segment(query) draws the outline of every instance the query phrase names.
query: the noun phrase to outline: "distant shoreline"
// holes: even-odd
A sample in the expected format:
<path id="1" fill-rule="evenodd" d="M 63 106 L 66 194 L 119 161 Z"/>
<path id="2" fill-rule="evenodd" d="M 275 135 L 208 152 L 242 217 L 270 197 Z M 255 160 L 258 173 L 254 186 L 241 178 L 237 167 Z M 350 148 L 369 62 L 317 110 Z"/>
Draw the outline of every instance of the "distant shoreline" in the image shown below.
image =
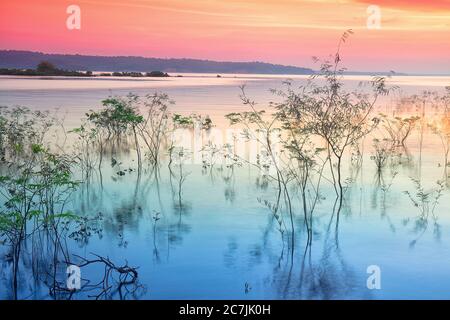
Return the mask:
<path id="1" fill-rule="evenodd" d="M 27 69 L 35 67 L 40 61 L 47 61 L 65 70 L 94 70 L 108 72 L 139 72 L 155 70 L 171 74 L 176 73 L 209 73 L 222 74 L 226 73 L 257 74 L 313 74 L 317 72 L 309 68 L 281 65 L 255 61 L 256 62 L 225 62 L 195 59 L 172 59 L 150 58 L 135 56 L 104 56 L 69 54 L 49 54 L 40 52 L 13 50 L 0 50 L 0 68 Z"/>
<path id="2" fill-rule="evenodd" d="M 170 77 L 170 75 L 166 73 L 159 71 L 154 71 L 142 73 L 143 72 L 103 72 L 96 74 L 91 71 L 75 71 L 69 70 L 59 69 L 53 66 L 49 69 L 43 71 L 39 69 L 39 65 L 37 69 L 16 69 L 0 68 L 0 75 L 5 76 L 15 76 L 38 77 L 78 77 L 89 78 L 102 76 L 103 77 L 132 77 L 139 78 L 148 77 L 155 78 Z"/>
<path id="3" fill-rule="evenodd" d="M 239 74 L 296 75 L 312 75 L 317 73 L 317 71 L 309 68 L 287 65 L 274 64 L 256 61 L 250 62 L 234 62 L 206 60 L 183 58 L 153 58 L 138 56 L 110 56 L 67 54 L 44 53 L 32 51 L 14 50 L 0 50 L 0 68 L 23 69 L 29 69 L 35 67 L 41 60 L 49 61 L 54 64 L 65 70 L 95 70 L 99 72 L 144 72 L 147 70 L 159 70 L 163 72 L 171 74 L 184 73 Z M 372 71 L 343 71 L 347 75 L 362 75 L 385 76 L 389 75 L 406 76 L 450 76 L 450 73 L 435 74 L 421 73 L 388 72 Z"/>
<path id="4" fill-rule="evenodd" d="M 92 75 L 89 76 L 85 75 L 60 75 L 38 74 L 31 75 L 27 74 L 10 74 L 0 73 L 0 78 L 33 79 L 81 79 L 86 80 L 90 79 L 95 80 L 137 80 L 147 81 L 147 79 L 153 81 L 161 81 L 165 79 L 175 78 L 226 78 L 224 79 L 237 78 L 244 79 L 273 78 L 286 79 L 307 78 L 312 75 L 282 74 L 259 74 L 237 73 L 221 73 L 220 77 L 215 73 L 202 72 L 176 73 L 175 74 L 162 77 L 154 76 L 146 76 L 144 73 L 142 76 L 118 75 L 105 75 L 104 72 L 94 71 Z M 450 75 L 438 74 L 396 74 L 391 76 L 394 78 L 411 78 L 415 77 L 432 78 L 448 78 Z M 378 76 L 370 73 L 344 73 L 343 77 L 368 78 Z"/>

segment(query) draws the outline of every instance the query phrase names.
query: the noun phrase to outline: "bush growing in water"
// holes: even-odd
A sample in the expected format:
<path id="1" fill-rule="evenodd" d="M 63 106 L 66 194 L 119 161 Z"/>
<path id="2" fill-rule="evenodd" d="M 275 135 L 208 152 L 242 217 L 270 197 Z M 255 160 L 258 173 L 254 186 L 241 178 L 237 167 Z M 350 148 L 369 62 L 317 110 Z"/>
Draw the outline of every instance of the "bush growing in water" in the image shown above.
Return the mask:
<path id="1" fill-rule="evenodd" d="M 40 233 L 45 232 L 49 241 L 53 243 L 59 253 L 62 246 L 59 224 L 63 221 L 72 221 L 78 217 L 65 209 L 71 194 L 79 185 L 78 181 L 73 180 L 71 170 L 73 163 L 67 156 L 52 154 L 41 145 L 37 144 L 31 144 L 29 152 L 29 156 L 23 161 L 9 165 L 9 171 L 0 177 L 0 194 L 3 201 L 3 205 L 0 211 L 0 239 L 10 246 L 13 265 L 13 295 L 17 299 L 18 285 L 17 281 L 20 257 L 26 241 L 30 238 L 37 237 Z"/>

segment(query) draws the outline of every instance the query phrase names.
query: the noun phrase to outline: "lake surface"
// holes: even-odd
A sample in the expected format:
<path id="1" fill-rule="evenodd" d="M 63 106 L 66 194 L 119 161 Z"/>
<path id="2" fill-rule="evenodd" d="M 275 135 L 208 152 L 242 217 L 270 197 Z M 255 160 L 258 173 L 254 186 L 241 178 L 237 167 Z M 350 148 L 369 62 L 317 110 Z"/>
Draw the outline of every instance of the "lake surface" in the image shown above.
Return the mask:
<path id="1" fill-rule="evenodd" d="M 369 150 L 364 154 L 361 169 L 354 173 L 350 161 L 344 165 L 345 174 L 354 178 L 345 196 L 345 205 L 338 222 L 333 214 L 335 194 L 332 184 L 323 183 L 321 190 L 322 198 L 313 214 L 313 237 L 311 245 L 307 245 L 300 206 L 300 195 L 293 190 L 296 232 L 294 249 L 281 238 L 271 211 L 258 200 L 265 199 L 274 202 L 277 193 L 276 185 L 266 182 L 257 169 L 248 165 L 229 167 L 218 162 L 212 169 L 187 162 L 183 170 L 187 175 L 180 194 L 176 171 L 172 176 L 164 162 L 158 175 L 149 167 L 139 175 L 133 170 L 120 177 L 117 171 L 136 167 L 134 150 L 118 155 L 119 168 L 106 158 L 101 177 L 96 175 L 71 196 L 70 208 L 78 214 L 95 218 L 100 214 L 102 218 L 95 223 L 97 232 L 84 241 L 68 238 L 67 245 L 71 253 L 88 257 L 93 253 L 108 257 L 117 263 L 138 267 L 140 288 L 126 298 L 146 299 L 450 299 L 450 192 L 440 140 L 427 129 L 424 134 L 424 143 L 419 147 L 420 134 L 416 129 L 407 142 L 409 158 L 387 168 L 380 183 Z M 21 105 L 40 110 L 56 110 L 59 117 L 64 117 L 66 129 L 77 127 L 87 111 L 100 108 L 102 100 L 111 95 L 125 95 L 132 92 L 142 95 L 157 91 L 167 93 L 175 102 L 173 113 L 209 115 L 218 129 L 227 128 L 224 114 L 246 110 L 239 99 L 240 85 L 246 85 L 246 94 L 263 107 L 275 98 L 268 89 L 281 88 L 283 79 L 292 78 L 295 85 L 303 84 L 307 77 L 295 76 L 233 75 L 203 75 L 183 74 L 183 77 L 163 79 L 48 79 L 0 77 L 0 105 L 7 106 Z M 396 98 L 428 90 L 442 92 L 450 83 L 450 77 L 394 77 L 389 83 L 401 88 L 378 104 L 381 111 L 390 110 Z M 446 180 L 447 184 L 433 214 L 424 218 L 404 192 L 417 192 L 412 179 L 418 179 L 426 191 L 434 189 L 438 180 Z M 29 261 L 24 259 L 19 285 L 22 299 L 49 299 L 48 287 L 34 278 Z M 11 267 L 6 257 L 0 263 L 0 299 L 10 299 L 9 278 Z M 367 287 L 368 267 L 374 265 L 381 269 L 381 288 L 372 290 Z M 90 266 L 83 270 L 82 277 L 94 281 L 101 272 L 101 268 Z M 349 88 L 356 88 L 359 82 L 369 78 L 362 76 L 348 76 L 345 81 Z M 91 298 L 89 293 L 74 294 L 75 299 Z M 430 119 L 435 114 L 430 110 Z"/>

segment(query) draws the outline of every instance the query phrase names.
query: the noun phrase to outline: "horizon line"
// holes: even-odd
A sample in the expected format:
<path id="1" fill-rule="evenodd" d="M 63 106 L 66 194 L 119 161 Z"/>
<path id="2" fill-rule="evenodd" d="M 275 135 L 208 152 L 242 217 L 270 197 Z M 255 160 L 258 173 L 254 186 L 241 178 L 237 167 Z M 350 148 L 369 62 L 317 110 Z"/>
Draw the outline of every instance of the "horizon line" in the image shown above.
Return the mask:
<path id="1" fill-rule="evenodd" d="M 230 60 L 214 60 L 206 58 L 202 59 L 198 58 L 193 58 L 185 57 L 181 58 L 167 57 L 161 57 L 138 55 L 127 55 L 91 54 L 71 53 L 49 52 L 31 50 L 17 49 L 0 49 L 0 51 L 11 51 L 35 53 L 43 54 L 48 55 L 64 55 L 81 56 L 104 57 L 129 58 L 159 59 L 162 60 L 185 60 L 204 61 L 222 63 L 255 63 L 268 64 L 277 66 L 299 68 L 304 69 L 308 69 L 314 72 L 319 71 L 310 67 L 300 66 L 295 65 L 278 63 L 254 60 L 253 61 L 247 60 L 234 61 Z M 387 71 L 367 71 L 349 70 L 344 67 L 344 74 L 355 73 L 368 75 L 369 73 L 379 74 L 407 76 L 450 76 L 450 72 L 446 73 L 429 73 L 409 71 L 407 72 L 397 72 L 393 70 Z M 189 72 L 192 73 L 202 73 L 200 72 Z"/>

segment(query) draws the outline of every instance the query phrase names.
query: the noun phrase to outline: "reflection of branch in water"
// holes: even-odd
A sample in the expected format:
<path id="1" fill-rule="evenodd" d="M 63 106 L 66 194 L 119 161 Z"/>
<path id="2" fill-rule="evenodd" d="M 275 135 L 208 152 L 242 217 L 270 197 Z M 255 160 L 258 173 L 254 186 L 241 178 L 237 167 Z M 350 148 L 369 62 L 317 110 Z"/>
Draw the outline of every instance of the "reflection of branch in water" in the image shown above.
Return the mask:
<path id="1" fill-rule="evenodd" d="M 160 261 L 159 252 L 157 245 L 156 237 L 157 231 L 157 223 L 160 219 L 160 212 L 158 212 L 154 211 L 154 215 L 152 217 L 153 221 L 153 242 L 154 248 L 153 252 L 157 262 L 159 262 Z"/>
<path id="2" fill-rule="evenodd" d="M 56 294 L 66 294 L 68 299 L 70 299 L 78 292 L 82 292 L 86 293 L 91 292 L 95 293 L 87 296 L 90 298 L 101 299 L 112 299 L 118 292 L 120 300 L 126 299 L 129 294 L 133 298 L 137 298 L 136 295 L 139 289 L 144 289 L 144 287 L 138 283 L 138 275 L 137 268 L 128 266 L 128 263 L 122 266 L 118 266 L 107 257 L 106 258 L 92 253 L 95 259 L 90 260 L 77 255 L 73 255 L 82 261 L 77 267 L 83 268 L 89 265 L 98 264 L 103 266 L 104 270 L 102 279 L 98 282 L 92 285 L 90 280 L 84 280 L 85 284 L 78 290 L 71 290 L 66 287 L 64 283 L 55 282 L 55 286 L 52 287 L 50 293 L 53 297 Z M 68 265 L 72 265 L 72 263 L 67 262 Z"/>
<path id="3" fill-rule="evenodd" d="M 386 219 L 392 232 L 395 232 L 396 229 L 389 216 L 387 213 L 387 207 L 386 203 L 388 194 L 393 184 L 393 182 L 398 173 L 397 171 L 392 172 L 390 181 L 386 182 L 382 173 L 381 175 L 375 174 L 375 184 L 372 195 L 372 205 L 375 209 L 377 207 L 379 191 L 383 192 L 382 193 L 380 201 L 380 206 L 381 218 Z"/>
<path id="4" fill-rule="evenodd" d="M 342 255 L 337 236 L 331 237 L 331 226 L 334 214 L 330 218 L 323 245 L 323 251 L 321 257 L 315 265 L 312 260 L 312 246 L 307 246 L 304 253 L 302 265 L 301 277 L 302 281 L 299 289 L 301 292 L 302 286 L 306 291 L 305 293 L 307 298 L 317 298 L 330 299 L 343 296 L 347 296 L 354 288 L 355 281 L 353 272 L 349 269 Z M 305 260 L 308 260 L 307 266 Z M 335 232 L 338 232 L 336 228 Z"/>
<path id="5" fill-rule="evenodd" d="M 171 165 L 169 168 L 169 182 L 171 190 L 174 214 L 178 215 L 178 222 L 174 223 L 168 224 L 167 228 L 168 236 L 168 245 L 172 243 L 181 243 L 182 239 L 182 234 L 189 232 L 191 228 L 188 224 L 184 223 L 182 217 L 190 211 L 190 205 L 183 200 L 183 186 L 186 179 L 191 172 L 185 173 L 183 165 L 183 161 L 189 156 L 185 149 L 181 147 L 172 149 L 172 159 L 177 164 L 178 170 L 177 175 L 173 170 Z M 177 182 L 174 182 L 175 178 Z"/>
<path id="6" fill-rule="evenodd" d="M 172 193 L 172 198 L 174 210 L 178 214 L 179 218 L 179 223 L 181 226 L 182 220 L 182 215 L 189 211 L 189 205 L 183 201 L 182 195 L 183 193 L 183 186 L 186 180 L 187 176 L 189 176 L 191 172 L 184 172 L 183 161 L 188 155 L 184 148 L 180 148 L 175 152 L 176 159 L 178 163 L 178 176 L 169 168 L 170 173 L 169 178 L 169 182 L 171 187 Z M 177 178 L 177 188 L 175 189 L 172 178 Z"/>
<path id="7" fill-rule="evenodd" d="M 234 167 L 232 166 L 227 166 L 226 170 L 222 171 L 222 178 L 224 182 L 226 185 L 224 194 L 225 198 L 225 200 L 230 201 L 228 202 L 233 203 L 236 197 L 235 186 L 235 182 Z"/>
<path id="8" fill-rule="evenodd" d="M 434 236 L 438 241 L 440 238 L 440 226 L 438 222 L 438 218 L 435 213 L 435 209 L 443 192 L 445 186 L 444 182 L 440 181 L 435 182 L 437 186 L 433 189 L 425 191 L 420 180 L 416 179 L 412 179 L 416 190 L 414 194 L 408 191 L 403 191 L 408 196 L 412 203 L 419 211 L 419 215 L 415 219 L 414 233 L 420 233 L 415 239 L 410 242 L 410 246 L 413 248 L 418 241 L 425 233 L 428 227 L 430 216 L 433 221 L 434 229 Z M 405 227 L 409 223 L 409 219 L 405 219 L 404 223 Z"/>
<path id="9" fill-rule="evenodd" d="M 340 248 L 336 242 L 336 237 L 332 235 L 334 229 L 331 227 L 323 243 L 323 249 L 315 261 L 313 253 L 312 244 L 305 242 L 305 247 L 303 252 L 299 253 L 296 259 L 299 263 L 294 264 L 290 259 L 286 259 L 286 264 L 277 263 L 277 267 L 273 271 L 274 278 L 272 283 L 276 286 L 279 297 L 285 299 L 334 299 L 344 297 L 348 297 L 365 289 L 363 281 L 358 282 L 353 271 L 349 267 L 345 261 Z"/>
<path id="10" fill-rule="evenodd" d="M 267 176 L 265 175 L 261 175 L 257 177 L 255 183 L 256 188 L 257 188 L 263 191 L 267 190 L 267 189 L 269 185 L 269 180 Z"/>
<path id="11" fill-rule="evenodd" d="M 310 223 L 310 227 L 315 229 L 311 232 L 319 236 L 314 239 L 322 239 L 320 229 L 323 225 L 325 235 L 322 248 L 317 254 L 313 256 L 313 242 L 306 237 L 306 227 L 303 220 L 298 219 L 304 230 L 297 228 L 299 235 L 303 234 L 303 237 L 297 236 L 296 248 L 303 246 L 299 242 L 303 243 L 304 250 L 297 250 L 294 256 L 289 251 L 287 255 L 284 254 L 284 245 L 281 249 L 281 253 L 278 258 L 273 260 L 274 267 L 271 273 L 271 284 L 275 289 L 278 298 L 287 299 L 333 299 L 361 293 L 365 288 L 364 281 L 357 282 L 354 274 L 345 261 L 340 247 L 338 234 L 339 226 L 339 220 L 337 214 L 339 202 L 336 197 L 332 213 L 324 226 L 320 221 L 320 217 L 315 218 L 314 224 Z M 270 253 L 270 246 L 266 247 L 267 233 L 265 232 L 263 238 L 263 252 L 273 258 Z M 314 209 L 314 193 L 308 206 Z M 271 216 L 268 225 L 274 226 L 275 219 Z M 340 210 L 348 210 L 345 206 Z M 320 247 L 315 245 L 316 250 Z"/>

